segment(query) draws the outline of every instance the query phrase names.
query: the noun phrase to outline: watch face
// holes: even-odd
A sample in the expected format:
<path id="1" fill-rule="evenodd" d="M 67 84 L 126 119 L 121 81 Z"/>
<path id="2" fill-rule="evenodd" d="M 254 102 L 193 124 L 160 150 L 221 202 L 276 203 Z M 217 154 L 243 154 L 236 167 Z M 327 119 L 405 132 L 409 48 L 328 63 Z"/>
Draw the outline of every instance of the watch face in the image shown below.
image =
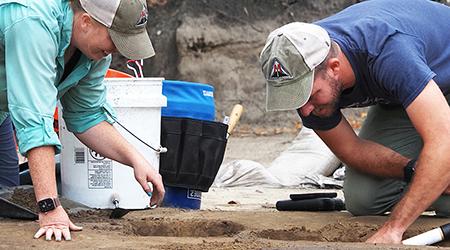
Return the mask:
<path id="1" fill-rule="evenodd" d="M 51 210 L 55 209 L 55 205 L 53 199 L 49 198 L 42 200 L 38 202 L 38 206 L 40 211 L 44 213 L 47 212 L 51 211 Z"/>

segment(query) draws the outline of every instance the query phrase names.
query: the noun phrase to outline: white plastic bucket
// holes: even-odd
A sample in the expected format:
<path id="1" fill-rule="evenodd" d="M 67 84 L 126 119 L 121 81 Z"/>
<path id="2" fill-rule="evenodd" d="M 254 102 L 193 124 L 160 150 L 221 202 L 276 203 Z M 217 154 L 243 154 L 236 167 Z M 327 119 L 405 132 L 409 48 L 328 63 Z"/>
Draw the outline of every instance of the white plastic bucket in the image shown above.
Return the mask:
<path id="1" fill-rule="evenodd" d="M 61 115 L 59 115 L 60 137 L 62 145 L 61 160 L 61 187 L 62 195 L 69 199 L 86 205 L 93 208 L 108 209 L 114 209 L 113 196 L 119 200 L 119 207 L 127 209 L 141 209 L 149 207 L 150 199 L 136 180 L 132 168 L 103 157 L 85 146 L 67 129 Z M 159 148 L 160 142 L 161 107 L 165 107 L 167 102 L 162 93 L 162 78 L 109 78 L 104 80 L 108 91 L 107 98 L 110 104 L 115 108 L 118 121 L 138 137 L 155 148 Z M 117 124 L 113 124 L 117 129 L 149 162 L 155 169 L 159 169 L 159 155 L 139 141 Z"/>

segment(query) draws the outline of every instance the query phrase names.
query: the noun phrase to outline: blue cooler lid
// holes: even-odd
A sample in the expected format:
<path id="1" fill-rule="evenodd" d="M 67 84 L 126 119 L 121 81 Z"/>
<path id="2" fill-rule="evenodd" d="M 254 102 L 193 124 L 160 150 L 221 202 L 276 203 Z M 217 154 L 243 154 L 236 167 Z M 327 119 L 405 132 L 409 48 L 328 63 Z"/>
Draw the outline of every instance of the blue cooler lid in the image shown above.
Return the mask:
<path id="1" fill-rule="evenodd" d="M 171 80 L 163 80 L 162 91 L 163 95 L 167 97 L 167 107 L 162 107 L 161 112 L 162 116 L 179 117 L 189 118 L 202 120 L 215 121 L 214 86 L 206 84 Z"/>

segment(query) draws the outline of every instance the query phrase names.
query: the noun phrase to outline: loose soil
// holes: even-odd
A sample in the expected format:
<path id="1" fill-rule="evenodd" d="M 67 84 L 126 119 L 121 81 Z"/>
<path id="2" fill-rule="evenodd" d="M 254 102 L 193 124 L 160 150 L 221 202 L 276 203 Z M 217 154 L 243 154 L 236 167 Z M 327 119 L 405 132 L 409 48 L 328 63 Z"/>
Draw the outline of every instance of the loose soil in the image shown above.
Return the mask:
<path id="1" fill-rule="evenodd" d="M 166 78 L 208 83 L 216 88 L 217 114 L 218 119 L 231 110 L 233 103 L 242 103 L 246 110 L 239 125 L 229 141 L 224 163 L 238 159 L 248 159 L 257 161 L 267 166 L 286 147 L 302 126 L 295 112 L 281 112 L 268 114 L 264 112 L 264 81 L 260 71 L 257 57 L 269 32 L 280 25 L 294 21 L 313 21 L 331 14 L 359 1 L 355 0 L 309 0 L 305 1 L 289 0 L 264 1 L 248 0 L 219 0 L 149 0 L 152 6 L 149 31 L 158 54 L 145 62 L 145 76 L 162 76 Z M 362 244 L 383 224 L 387 217 L 354 217 L 346 212 L 318 213 L 296 212 L 279 212 L 275 210 L 273 200 L 253 199 L 250 204 L 234 190 L 213 189 L 202 199 L 203 210 L 193 211 L 165 208 L 131 212 L 121 219 L 110 219 L 111 210 L 66 209 L 72 221 L 84 227 L 83 231 L 72 233 L 73 241 L 59 243 L 31 239 L 39 225 L 35 222 L 5 219 L 0 219 L 0 249 L 114 249 L 184 249 L 195 250 L 218 249 L 277 249 L 284 248 L 307 249 L 422 249 L 427 247 L 410 247 Z M 409 237 L 446 223 L 447 219 L 424 216 L 413 224 L 404 237 Z M 11 195 L 10 200 L 36 212 L 34 193 L 31 189 L 18 189 Z M 350 123 L 356 130 L 360 128 L 366 114 L 366 109 L 352 110 L 343 111 Z M 130 73 L 125 66 L 125 59 L 115 54 L 113 67 Z M 262 189 L 246 193 L 247 197 L 285 192 L 269 191 Z M 437 244 L 441 248 L 450 247 L 450 241 Z M 243 210 L 246 206 L 252 209 Z M 226 192 L 225 198 L 220 197 Z"/>
<path id="2" fill-rule="evenodd" d="M 279 212 L 274 207 L 274 201 L 287 198 L 289 193 L 312 192 L 308 190 L 271 189 L 260 187 L 223 189 L 212 187 L 208 193 L 203 193 L 202 210 L 189 210 L 166 208 L 130 212 L 121 219 L 110 219 L 111 210 L 68 209 L 69 215 L 75 223 L 84 227 L 83 231 L 72 233 L 73 241 L 59 243 L 46 241 L 42 239 L 34 240 L 32 236 L 38 228 L 37 222 L 4 219 L 0 219 L 0 248 L 15 249 L 81 249 L 85 248 L 120 249 L 184 249 L 195 250 L 218 249 L 278 249 L 282 248 L 309 249 L 422 249 L 435 247 L 411 247 L 363 244 L 363 242 L 379 228 L 387 218 L 386 216 L 372 216 L 354 217 L 346 212 Z M 281 151 L 288 146 L 295 134 L 283 133 L 274 135 L 259 136 L 251 135 L 230 137 L 224 163 L 237 158 L 257 160 L 262 158 L 264 163 L 269 163 Z M 440 225 L 448 223 L 448 219 L 437 218 L 430 216 L 423 216 L 412 225 L 404 237 L 410 237 Z M 25 207 L 35 210 L 32 189 L 17 189 L 10 199 Z M 450 242 L 442 242 L 437 245 L 440 249 L 450 247 Z M 260 144 L 258 152 L 250 149 Z M 68 201 L 62 199 L 63 204 Z"/>
<path id="3" fill-rule="evenodd" d="M 74 241 L 59 243 L 32 239 L 33 234 L 37 228 L 37 223 L 14 220 L 0 219 L 0 248 L 52 248 L 76 249 L 85 248 L 132 249 L 238 249 L 262 249 L 294 247 L 298 249 L 367 249 L 401 249 L 403 246 L 376 246 L 361 243 L 377 230 L 386 217 L 353 217 L 345 212 L 323 213 L 291 212 L 278 212 L 272 209 L 264 211 L 192 211 L 164 208 L 151 210 L 131 212 L 122 219 L 109 219 L 107 215 L 99 213 L 80 214 L 80 218 L 72 218 L 84 227 L 83 231 L 72 233 Z M 445 222 L 446 220 L 437 218 L 423 217 L 407 232 L 406 237 L 411 236 Z M 450 246 L 449 242 L 440 244 L 441 248 Z"/>

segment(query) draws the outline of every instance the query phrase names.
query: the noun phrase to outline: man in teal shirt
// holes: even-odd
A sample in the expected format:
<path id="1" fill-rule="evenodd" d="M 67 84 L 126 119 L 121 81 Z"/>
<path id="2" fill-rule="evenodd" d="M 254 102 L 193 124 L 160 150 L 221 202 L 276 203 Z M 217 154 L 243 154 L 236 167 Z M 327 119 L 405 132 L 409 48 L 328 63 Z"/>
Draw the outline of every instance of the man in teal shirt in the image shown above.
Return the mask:
<path id="1" fill-rule="evenodd" d="M 11 121 L 15 128 L 20 153 L 27 157 L 34 186 L 36 198 L 40 208 L 39 220 L 40 228 L 34 238 L 45 234 L 48 241 L 54 236 L 58 242 L 63 238 L 71 240 L 70 230 L 82 230 L 71 222 L 63 208 L 58 204 L 53 155 L 60 152 L 61 146 L 57 135 L 53 130 L 53 116 L 57 100 L 63 105 L 63 116 L 68 129 L 72 132 L 86 145 L 104 156 L 133 167 L 136 179 L 147 193 L 151 191 L 147 183 L 152 182 L 154 189 L 151 203 L 156 204 L 162 200 L 164 193 L 161 177 L 139 153 L 115 130 L 109 117 L 113 112 L 106 103 L 106 94 L 103 79 L 111 61 L 111 53 L 117 51 L 131 59 L 141 59 L 153 56 L 154 52 L 145 27 L 147 22 L 148 14 L 144 0 L 0 0 L 0 122 L 2 130 L 9 130 Z M 4 141 L 0 146 L 7 148 Z"/>

